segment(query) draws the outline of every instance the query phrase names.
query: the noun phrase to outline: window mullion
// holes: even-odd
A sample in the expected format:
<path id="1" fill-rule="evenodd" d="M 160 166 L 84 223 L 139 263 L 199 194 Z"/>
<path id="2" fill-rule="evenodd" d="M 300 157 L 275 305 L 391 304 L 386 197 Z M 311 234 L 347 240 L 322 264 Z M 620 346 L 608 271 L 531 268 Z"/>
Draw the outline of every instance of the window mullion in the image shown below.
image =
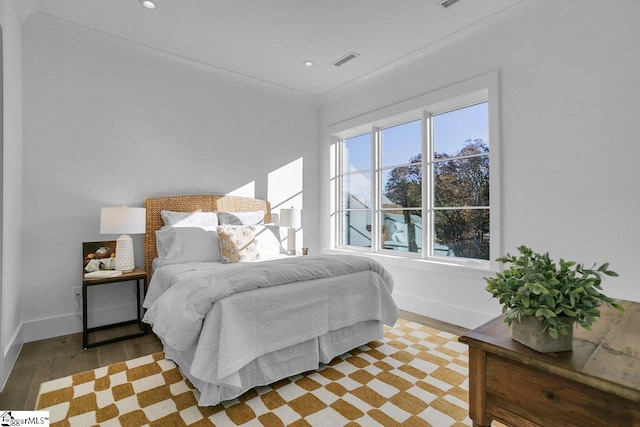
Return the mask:
<path id="1" fill-rule="evenodd" d="M 337 185 L 338 187 L 335 192 L 336 201 L 334 201 L 336 204 L 337 218 L 335 218 L 336 229 L 334 235 L 335 242 L 337 242 L 338 246 L 342 246 L 345 244 L 344 239 L 344 222 L 343 218 L 345 213 L 345 207 L 343 202 L 344 198 L 344 171 L 342 166 L 344 162 L 343 151 L 344 142 L 341 139 L 337 144 L 337 152 L 335 158 L 335 164 L 337 179 Z"/>
<path id="2" fill-rule="evenodd" d="M 379 128 L 373 126 L 371 130 L 371 151 L 372 155 L 371 164 L 371 175 L 372 179 L 371 192 L 372 190 L 371 199 L 371 252 L 377 252 L 380 247 L 379 240 L 380 222 L 379 218 L 380 204 L 380 197 L 378 196 L 380 193 L 381 180 L 380 167 L 380 135 Z"/>
<path id="3" fill-rule="evenodd" d="M 433 156 L 433 146 L 431 114 L 423 110 L 422 119 L 422 180 L 422 199 L 423 221 L 426 225 L 422 230 L 422 239 L 423 245 L 422 258 L 428 258 L 433 252 L 433 241 L 432 237 L 434 233 L 433 204 L 433 164 L 432 160 Z"/>

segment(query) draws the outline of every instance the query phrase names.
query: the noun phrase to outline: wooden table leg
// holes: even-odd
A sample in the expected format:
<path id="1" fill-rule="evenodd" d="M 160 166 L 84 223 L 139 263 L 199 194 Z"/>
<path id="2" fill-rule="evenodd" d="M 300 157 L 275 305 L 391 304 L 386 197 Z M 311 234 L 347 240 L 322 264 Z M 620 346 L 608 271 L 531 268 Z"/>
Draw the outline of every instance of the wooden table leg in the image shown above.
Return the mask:
<path id="1" fill-rule="evenodd" d="M 485 351 L 471 346 L 469 349 L 469 415 L 473 422 L 473 427 L 486 427 L 491 426 L 491 419 L 487 416 L 486 407 L 486 365 L 487 357 Z"/>

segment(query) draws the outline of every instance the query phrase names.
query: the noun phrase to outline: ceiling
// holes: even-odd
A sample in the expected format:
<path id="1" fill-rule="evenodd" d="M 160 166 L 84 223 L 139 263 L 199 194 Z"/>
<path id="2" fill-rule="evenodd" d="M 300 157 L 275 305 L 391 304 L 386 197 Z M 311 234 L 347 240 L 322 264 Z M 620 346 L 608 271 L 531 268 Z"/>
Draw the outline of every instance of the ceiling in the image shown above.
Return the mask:
<path id="1" fill-rule="evenodd" d="M 523 0 L 461 0 L 445 9 L 436 0 L 156 0 L 157 8 L 149 11 L 137 0 L 28 0 L 31 10 L 63 22 L 95 30 L 103 35 L 112 36 L 171 55 L 248 79 L 278 86 L 312 96 L 322 96 L 368 78 L 394 69 L 400 64 L 423 55 L 451 36 L 473 30 L 473 26 Z M 333 63 L 351 52 L 357 52 L 356 58 L 338 67 Z M 315 62 L 312 67 L 304 67 L 306 59 Z"/>

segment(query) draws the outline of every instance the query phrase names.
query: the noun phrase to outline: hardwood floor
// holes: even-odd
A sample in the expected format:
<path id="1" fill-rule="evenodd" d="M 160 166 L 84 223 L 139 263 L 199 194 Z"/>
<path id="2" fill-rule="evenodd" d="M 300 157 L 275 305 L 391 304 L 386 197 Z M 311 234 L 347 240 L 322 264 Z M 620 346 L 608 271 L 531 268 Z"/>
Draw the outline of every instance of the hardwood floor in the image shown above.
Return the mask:
<path id="1" fill-rule="evenodd" d="M 0 395 L 0 410 L 33 410 L 40 384 L 44 382 L 146 355 L 162 351 L 162 347 L 158 338 L 152 334 L 83 350 L 81 333 L 58 337 L 24 344 L 6 385 Z M 400 317 L 458 335 L 464 334 L 467 329 L 401 310 Z M 97 331 L 105 335 L 94 338 L 100 340 L 110 337 L 115 331 Z M 125 329 L 117 333 L 127 333 Z"/>
<path id="2" fill-rule="evenodd" d="M 400 310 L 400 317 L 407 320 L 416 322 L 443 331 L 459 336 L 469 332 L 469 329 L 427 317 L 417 314 L 402 310 Z"/>

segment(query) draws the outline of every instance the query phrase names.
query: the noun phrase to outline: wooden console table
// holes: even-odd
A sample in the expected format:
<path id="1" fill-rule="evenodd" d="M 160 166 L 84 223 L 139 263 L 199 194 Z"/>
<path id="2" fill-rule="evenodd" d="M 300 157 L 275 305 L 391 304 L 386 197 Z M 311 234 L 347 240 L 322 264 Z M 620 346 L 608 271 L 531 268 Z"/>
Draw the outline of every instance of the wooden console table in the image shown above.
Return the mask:
<path id="1" fill-rule="evenodd" d="M 509 328 L 501 316 L 462 336 L 459 341 L 469 345 L 469 411 L 474 427 L 490 426 L 493 419 L 513 427 L 552 426 L 604 426 L 640 426 L 640 303 L 620 301 L 627 311 L 619 312 L 606 306 L 601 307 L 601 316 L 594 324 L 591 332 L 576 325 L 574 332 L 573 350 L 559 353 L 539 353 L 512 340 Z"/>

